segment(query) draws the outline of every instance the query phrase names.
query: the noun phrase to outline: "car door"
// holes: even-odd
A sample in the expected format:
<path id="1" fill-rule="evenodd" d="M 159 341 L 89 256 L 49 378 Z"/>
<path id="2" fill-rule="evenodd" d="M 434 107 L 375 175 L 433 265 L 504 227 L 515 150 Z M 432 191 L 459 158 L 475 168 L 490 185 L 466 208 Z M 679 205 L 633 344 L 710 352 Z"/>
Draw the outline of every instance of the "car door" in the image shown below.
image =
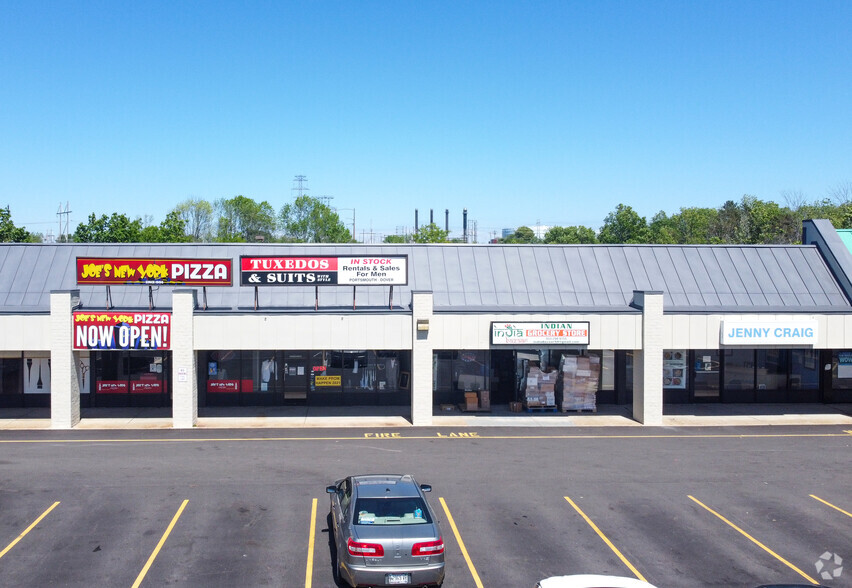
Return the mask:
<path id="1" fill-rule="evenodd" d="M 346 542 L 349 535 L 349 527 L 347 519 L 351 499 L 352 487 L 350 478 L 346 478 L 338 484 L 338 489 L 332 501 L 332 523 L 334 527 L 333 532 L 335 538 L 338 554 L 345 553 L 346 547 Z"/>

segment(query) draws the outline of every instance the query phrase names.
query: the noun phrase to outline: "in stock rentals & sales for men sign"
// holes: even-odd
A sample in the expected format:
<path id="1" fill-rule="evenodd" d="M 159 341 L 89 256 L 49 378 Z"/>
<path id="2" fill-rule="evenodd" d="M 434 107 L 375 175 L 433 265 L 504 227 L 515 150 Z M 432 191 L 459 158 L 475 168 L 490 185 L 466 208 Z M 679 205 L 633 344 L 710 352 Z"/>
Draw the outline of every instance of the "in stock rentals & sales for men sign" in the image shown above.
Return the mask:
<path id="1" fill-rule="evenodd" d="M 117 312 L 74 312 L 73 317 L 73 350 L 170 350 L 170 342 L 171 312 L 141 312 L 137 313 Z"/>
<path id="2" fill-rule="evenodd" d="M 185 285 L 208 286 L 230 286 L 232 282 L 232 259 L 176 259 L 138 258 L 88 258 L 78 257 L 76 261 L 77 283 L 99 285 Z"/>
<path id="3" fill-rule="evenodd" d="M 241 286 L 287 286 L 360 285 L 386 286 L 407 284 L 407 256 L 330 256 L 314 257 L 240 256 Z"/>

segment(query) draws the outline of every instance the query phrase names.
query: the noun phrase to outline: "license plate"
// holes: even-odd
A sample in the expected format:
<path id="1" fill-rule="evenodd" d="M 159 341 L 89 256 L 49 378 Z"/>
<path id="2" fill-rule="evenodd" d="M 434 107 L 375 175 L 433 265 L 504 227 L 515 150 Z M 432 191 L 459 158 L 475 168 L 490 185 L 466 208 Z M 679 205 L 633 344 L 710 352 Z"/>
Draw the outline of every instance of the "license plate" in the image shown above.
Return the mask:
<path id="1" fill-rule="evenodd" d="M 410 584 L 410 574 L 386 574 L 386 578 L 385 583 L 389 585 L 401 585 Z"/>

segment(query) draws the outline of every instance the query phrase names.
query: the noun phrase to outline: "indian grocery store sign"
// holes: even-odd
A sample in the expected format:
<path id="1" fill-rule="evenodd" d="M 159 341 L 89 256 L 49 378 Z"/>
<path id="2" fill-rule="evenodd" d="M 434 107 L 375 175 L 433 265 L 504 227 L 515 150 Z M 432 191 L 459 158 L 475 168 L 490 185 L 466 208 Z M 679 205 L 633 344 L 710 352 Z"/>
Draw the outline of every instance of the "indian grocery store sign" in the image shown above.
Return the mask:
<path id="1" fill-rule="evenodd" d="M 114 312 L 75 312 L 72 319 L 73 335 L 73 350 L 149 350 L 153 349 L 166 350 L 170 349 L 170 334 L 171 312 L 130 313 Z"/>
<path id="2" fill-rule="evenodd" d="M 232 259 L 188 259 L 128 258 L 89 258 L 77 257 L 76 262 L 77 284 L 128 285 L 187 285 L 210 286 L 230 286 L 232 282 Z"/>
<path id="3" fill-rule="evenodd" d="M 818 341 L 818 322 L 814 320 L 806 320 L 804 321 L 769 322 L 755 322 L 723 321 L 721 332 L 721 343 L 727 345 L 815 345 Z"/>
<path id="4" fill-rule="evenodd" d="M 338 256 L 306 257 L 240 256 L 241 286 L 284 286 L 363 285 L 386 286 L 407 284 L 407 256 Z"/>
<path id="5" fill-rule="evenodd" d="M 589 345 L 589 322 L 519 322 L 515 323 L 497 322 L 491 322 L 491 336 L 492 344 L 499 345 L 531 345 L 535 344 L 556 345 Z"/>

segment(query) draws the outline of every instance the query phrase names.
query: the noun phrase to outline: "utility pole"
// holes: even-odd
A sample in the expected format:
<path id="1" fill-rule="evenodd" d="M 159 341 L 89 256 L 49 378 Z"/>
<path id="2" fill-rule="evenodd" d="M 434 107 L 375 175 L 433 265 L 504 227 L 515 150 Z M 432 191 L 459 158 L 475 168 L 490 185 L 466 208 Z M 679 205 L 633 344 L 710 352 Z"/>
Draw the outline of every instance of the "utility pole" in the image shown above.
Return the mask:
<path id="1" fill-rule="evenodd" d="M 69 237 L 70 209 L 70 205 L 67 200 L 64 212 L 60 202 L 57 214 L 59 218 L 59 242 L 67 242 Z M 66 218 L 63 220 L 63 216 Z M 64 222 L 64 228 L 62 227 Z"/>

